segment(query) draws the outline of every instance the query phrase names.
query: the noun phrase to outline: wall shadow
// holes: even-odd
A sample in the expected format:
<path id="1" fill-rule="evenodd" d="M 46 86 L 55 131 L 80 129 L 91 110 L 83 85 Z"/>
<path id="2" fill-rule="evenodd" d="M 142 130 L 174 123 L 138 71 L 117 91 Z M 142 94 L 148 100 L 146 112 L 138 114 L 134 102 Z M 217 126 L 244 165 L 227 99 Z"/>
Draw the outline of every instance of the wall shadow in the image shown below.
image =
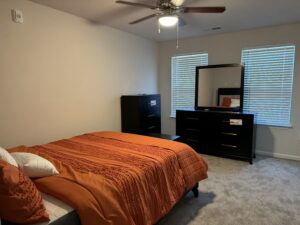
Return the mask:
<path id="1" fill-rule="evenodd" d="M 256 155 L 263 155 L 257 152 L 258 151 L 265 153 L 272 154 L 276 153 L 275 152 L 275 149 L 274 136 L 269 126 L 263 126 L 257 125 L 256 130 L 256 137 L 254 149 L 256 150 Z M 256 157 L 255 161 L 257 162 L 258 161 L 264 159 L 264 157 Z M 268 156 L 266 157 L 271 157 L 269 156 Z"/>

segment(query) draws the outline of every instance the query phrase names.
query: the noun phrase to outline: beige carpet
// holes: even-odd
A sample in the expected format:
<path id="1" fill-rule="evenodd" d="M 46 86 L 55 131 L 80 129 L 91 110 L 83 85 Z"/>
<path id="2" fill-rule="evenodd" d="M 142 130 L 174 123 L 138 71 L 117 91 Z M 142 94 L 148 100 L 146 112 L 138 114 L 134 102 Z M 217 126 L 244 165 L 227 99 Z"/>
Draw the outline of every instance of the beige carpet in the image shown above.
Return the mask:
<path id="1" fill-rule="evenodd" d="M 207 161 L 209 166 L 209 178 L 199 183 L 199 198 L 194 198 L 192 194 L 188 194 L 158 225 L 300 225 L 300 162 L 273 158 L 259 157 L 255 160 L 253 165 L 240 161 L 203 155 Z"/>

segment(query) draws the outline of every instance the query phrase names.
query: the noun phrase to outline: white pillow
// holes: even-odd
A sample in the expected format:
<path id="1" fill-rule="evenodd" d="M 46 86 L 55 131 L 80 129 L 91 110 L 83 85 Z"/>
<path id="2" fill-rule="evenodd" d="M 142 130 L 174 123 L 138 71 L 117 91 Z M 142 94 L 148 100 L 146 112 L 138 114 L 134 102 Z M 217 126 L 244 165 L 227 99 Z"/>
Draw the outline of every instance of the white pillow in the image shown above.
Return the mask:
<path id="1" fill-rule="evenodd" d="M 54 175 L 59 173 L 55 167 L 50 161 L 35 154 L 23 152 L 13 152 L 15 153 L 11 153 L 12 157 L 15 159 L 19 166 L 27 176 L 32 178 L 43 177 Z"/>
<path id="2" fill-rule="evenodd" d="M 16 161 L 11 155 L 8 151 L 1 147 L 0 148 L 0 159 L 8 163 L 17 167 L 18 167 L 18 165 Z"/>
<path id="3" fill-rule="evenodd" d="M 239 107 L 240 105 L 240 99 L 235 99 L 233 98 L 231 99 L 231 103 L 230 107 Z"/>

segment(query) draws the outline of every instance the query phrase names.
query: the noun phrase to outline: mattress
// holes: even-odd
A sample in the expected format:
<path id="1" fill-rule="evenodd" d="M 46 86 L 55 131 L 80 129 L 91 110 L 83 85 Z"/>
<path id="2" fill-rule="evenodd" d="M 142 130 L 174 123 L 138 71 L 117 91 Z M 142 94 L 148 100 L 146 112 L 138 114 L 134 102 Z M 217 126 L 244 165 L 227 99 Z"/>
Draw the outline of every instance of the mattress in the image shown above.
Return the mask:
<path id="1" fill-rule="evenodd" d="M 50 219 L 50 221 L 46 222 L 36 223 L 32 225 L 64 225 L 69 224 L 76 225 L 80 225 L 80 220 L 76 212 L 72 207 L 61 201 L 56 198 L 44 193 L 42 193 L 42 195 L 45 207 L 49 215 Z M 14 225 L 13 223 L 5 222 L 7 221 L 2 221 L 2 225 Z"/>
<path id="2" fill-rule="evenodd" d="M 77 214 L 76 213 L 72 207 L 61 201 L 56 198 L 44 193 L 42 193 L 43 201 L 44 199 L 44 204 L 46 209 L 49 214 L 50 220 L 49 222 L 45 222 L 33 224 L 36 225 L 41 225 L 58 224 L 58 222 L 64 218 L 64 220 L 68 218 L 69 217 L 74 217 L 73 214 Z"/>

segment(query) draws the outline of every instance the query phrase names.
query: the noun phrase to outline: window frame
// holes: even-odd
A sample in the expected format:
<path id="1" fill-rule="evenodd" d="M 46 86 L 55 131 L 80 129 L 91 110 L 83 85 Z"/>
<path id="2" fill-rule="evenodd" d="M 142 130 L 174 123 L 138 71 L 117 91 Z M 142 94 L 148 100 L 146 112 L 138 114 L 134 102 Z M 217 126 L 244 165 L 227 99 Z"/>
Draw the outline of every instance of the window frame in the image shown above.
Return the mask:
<path id="1" fill-rule="evenodd" d="M 284 44 L 281 44 L 269 45 L 250 47 L 242 48 L 241 53 L 241 62 L 245 67 L 244 85 L 246 83 L 245 80 L 247 76 L 246 69 L 246 64 L 244 60 L 243 62 L 243 51 L 248 50 L 255 50 L 272 48 L 289 47 L 293 47 L 294 53 L 293 51 L 293 56 L 292 69 L 291 74 L 292 72 L 291 81 L 291 93 L 289 97 L 290 98 L 289 107 L 289 121 L 285 124 L 279 125 L 281 124 L 273 124 L 269 122 L 261 123 L 257 123 L 257 118 L 256 120 L 256 124 L 260 126 L 275 127 L 285 129 L 292 128 L 293 126 L 293 105 L 294 99 L 293 101 L 295 83 L 294 81 L 295 73 L 296 53 L 296 44 L 292 43 L 288 43 Z M 246 99 L 244 96 L 243 104 L 245 107 L 245 103 Z M 243 108 L 243 111 L 248 112 L 244 110 Z"/>
<path id="2" fill-rule="evenodd" d="M 170 84 L 171 94 L 170 92 L 171 96 L 170 94 L 171 99 L 170 112 L 169 117 L 172 118 L 176 118 L 176 108 L 173 113 L 173 74 L 173 58 L 178 57 L 190 56 L 197 55 L 206 55 L 207 59 L 206 57 L 207 64 L 205 64 L 201 65 L 201 61 L 196 67 L 195 65 L 195 69 L 193 75 L 195 79 L 195 83 L 196 81 L 196 70 L 197 66 L 205 66 L 209 65 L 208 60 L 209 60 L 208 53 L 207 51 L 204 51 L 200 52 L 184 53 L 180 54 L 172 55 L 170 60 L 171 68 Z M 194 91 L 195 93 L 195 85 L 193 85 Z M 194 107 L 194 100 L 193 102 L 193 106 L 190 107 Z"/>

